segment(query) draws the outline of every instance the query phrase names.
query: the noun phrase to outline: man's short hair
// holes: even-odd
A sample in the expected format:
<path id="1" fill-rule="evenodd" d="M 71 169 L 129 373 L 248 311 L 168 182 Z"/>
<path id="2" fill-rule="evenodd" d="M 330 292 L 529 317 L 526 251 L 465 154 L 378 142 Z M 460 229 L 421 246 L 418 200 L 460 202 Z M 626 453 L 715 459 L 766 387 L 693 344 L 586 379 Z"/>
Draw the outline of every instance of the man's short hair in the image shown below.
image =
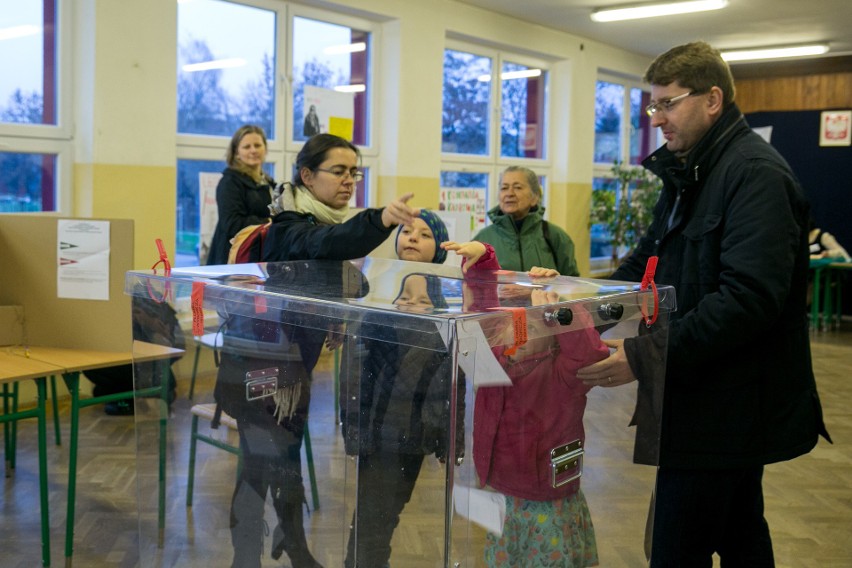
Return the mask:
<path id="1" fill-rule="evenodd" d="M 705 42 L 699 41 L 675 47 L 655 58 L 646 71 L 644 79 L 648 84 L 664 86 L 675 82 L 696 93 L 706 93 L 715 85 L 723 91 L 723 106 L 727 107 L 735 101 L 734 80 L 728 65 L 722 58 L 720 52 Z"/>

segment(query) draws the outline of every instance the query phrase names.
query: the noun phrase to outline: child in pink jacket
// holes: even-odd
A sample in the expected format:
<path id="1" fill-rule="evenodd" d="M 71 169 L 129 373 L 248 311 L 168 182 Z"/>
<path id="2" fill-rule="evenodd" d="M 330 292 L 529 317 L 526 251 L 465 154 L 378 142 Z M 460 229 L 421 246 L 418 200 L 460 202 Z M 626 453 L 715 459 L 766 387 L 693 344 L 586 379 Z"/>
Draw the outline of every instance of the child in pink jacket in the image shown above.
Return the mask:
<path id="1" fill-rule="evenodd" d="M 530 340 L 520 346 L 500 345 L 491 349 L 512 382 L 512 386 L 482 386 L 476 391 L 473 433 L 473 460 L 480 482 L 505 495 L 506 511 L 502 535 L 488 534 L 485 558 L 488 566 L 516 567 L 521 566 L 576 568 L 598 565 L 594 530 L 586 501 L 580 488 L 580 477 L 568 482 L 576 471 L 573 467 L 554 475 L 551 465 L 554 452 L 585 447 L 583 416 L 589 388 L 576 378 L 576 370 L 608 356 L 608 350 L 593 327 L 590 315 L 573 306 L 573 321 L 565 330 L 552 336 L 542 326 L 551 325 L 543 321 L 528 322 Z M 466 263 L 476 270 L 495 270 L 500 268 L 492 248 L 486 246 L 481 258 L 468 252 Z M 534 288 L 528 293 L 531 305 L 553 304 L 560 300 L 555 292 Z M 476 291 L 477 309 L 493 308 L 496 294 L 481 289 Z M 444 248 L 456 251 L 456 243 L 445 243 Z"/>

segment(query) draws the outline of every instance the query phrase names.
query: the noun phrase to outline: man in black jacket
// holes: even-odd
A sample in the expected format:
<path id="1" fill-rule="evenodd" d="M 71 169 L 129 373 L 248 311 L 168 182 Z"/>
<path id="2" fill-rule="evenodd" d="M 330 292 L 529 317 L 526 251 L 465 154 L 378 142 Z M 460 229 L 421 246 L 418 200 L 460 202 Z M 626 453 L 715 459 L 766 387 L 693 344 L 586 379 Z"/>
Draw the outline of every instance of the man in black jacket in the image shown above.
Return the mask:
<path id="1" fill-rule="evenodd" d="M 713 553 L 719 554 L 725 566 L 774 567 L 770 534 L 763 512 L 762 478 L 764 465 L 797 457 L 813 449 L 820 434 L 827 438 L 812 369 L 806 313 L 808 258 L 808 206 L 799 183 L 783 158 L 748 127 L 734 100 L 733 77 L 718 51 L 702 41 L 676 47 L 654 59 L 645 75 L 653 97 L 646 110 L 654 127 L 659 127 L 667 143 L 642 163 L 665 182 L 654 215 L 654 221 L 635 251 L 611 277 L 618 280 L 641 281 L 649 257 L 659 257 L 655 282 L 675 286 L 678 304 L 669 326 L 662 432 L 653 526 L 651 566 L 711 567 Z M 616 351 L 606 360 L 581 371 L 580 376 L 590 384 L 608 387 L 648 378 L 661 358 L 650 356 L 659 339 L 653 329 L 637 338 L 610 342 Z"/>

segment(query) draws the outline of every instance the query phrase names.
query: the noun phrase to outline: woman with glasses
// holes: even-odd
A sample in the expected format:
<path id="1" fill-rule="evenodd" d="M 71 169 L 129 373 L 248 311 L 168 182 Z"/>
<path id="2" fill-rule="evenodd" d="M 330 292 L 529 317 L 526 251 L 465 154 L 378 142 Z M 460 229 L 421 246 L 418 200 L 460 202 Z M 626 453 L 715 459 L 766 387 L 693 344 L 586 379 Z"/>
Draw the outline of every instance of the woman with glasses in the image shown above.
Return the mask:
<path id="1" fill-rule="evenodd" d="M 211 265 L 227 264 L 231 246 L 230 241 L 238 232 L 246 227 L 267 222 L 269 218 L 268 206 L 272 199 L 272 188 L 276 186 L 274 180 L 262 170 L 267 152 L 267 138 L 262 128 L 255 125 L 244 125 L 234 133 L 226 151 L 226 167 L 216 189 L 218 220 L 206 259 L 206 264 Z M 201 259 L 204 264 L 204 254 Z"/>
<path id="2" fill-rule="evenodd" d="M 214 394 L 221 409 L 237 419 L 243 463 L 232 500 L 230 525 L 234 556 L 232 568 L 260 568 L 263 551 L 264 509 L 267 492 L 270 496 L 279 522 L 272 534 L 272 557 L 277 560 L 286 551 L 293 568 L 322 568 L 309 549 L 303 523 L 304 486 L 301 471 L 301 447 L 308 418 L 313 370 L 324 345 L 333 350 L 342 342 L 342 336 L 321 317 L 300 313 L 298 322 L 289 321 L 286 313 L 280 323 L 242 316 L 228 317 L 223 334 L 223 349 Z M 360 152 L 351 142 L 330 134 L 320 134 L 308 139 L 297 157 L 294 180 L 278 187 L 269 209 L 272 221 L 262 247 L 262 261 L 332 260 L 343 261 L 364 257 L 385 240 L 398 224 L 411 224 L 420 211 L 405 204 L 413 195 L 407 194 L 380 209 L 368 209 L 345 221 L 356 183 L 364 176 L 359 170 Z M 276 392 L 255 400 L 247 400 L 245 377 L 273 369 L 276 376 Z M 230 348 L 247 339 L 270 346 L 248 355 Z M 270 282 L 277 265 L 269 265 Z"/>
<path id="3" fill-rule="evenodd" d="M 319 134 L 309 139 L 298 154 L 293 181 L 278 186 L 278 195 L 270 206 L 273 221 L 263 246 L 262 261 L 278 261 L 320 259 L 345 260 L 364 257 L 382 243 L 397 225 L 411 222 L 419 211 L 405 204 L 414 194 L 407 194 L 380 209 L 366 209 L 344 222 L 349 212 L 349 203 L 363 174 L 358 168 L 360 161 L 360 150 L 350 142 L 333 134 Z"/>

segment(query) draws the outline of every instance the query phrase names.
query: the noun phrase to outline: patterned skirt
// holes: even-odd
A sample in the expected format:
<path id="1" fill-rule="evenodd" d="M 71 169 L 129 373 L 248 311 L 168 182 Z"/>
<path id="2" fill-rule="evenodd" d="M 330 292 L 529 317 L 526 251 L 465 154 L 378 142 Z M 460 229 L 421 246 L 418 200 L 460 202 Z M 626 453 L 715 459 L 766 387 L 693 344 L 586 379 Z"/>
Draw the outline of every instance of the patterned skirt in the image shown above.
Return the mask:
<path id="1" fill-rule="evenodd" d="M 535 501 L 506 496 L 506 514 L 502 537 L 489 533 L 485 550 L 485 560 L 488 567 L 582 568 L 595 566 L 599 564 L 594 529 L 586 500 L 582 491 L 571 496 L 557 501 Z"/>

